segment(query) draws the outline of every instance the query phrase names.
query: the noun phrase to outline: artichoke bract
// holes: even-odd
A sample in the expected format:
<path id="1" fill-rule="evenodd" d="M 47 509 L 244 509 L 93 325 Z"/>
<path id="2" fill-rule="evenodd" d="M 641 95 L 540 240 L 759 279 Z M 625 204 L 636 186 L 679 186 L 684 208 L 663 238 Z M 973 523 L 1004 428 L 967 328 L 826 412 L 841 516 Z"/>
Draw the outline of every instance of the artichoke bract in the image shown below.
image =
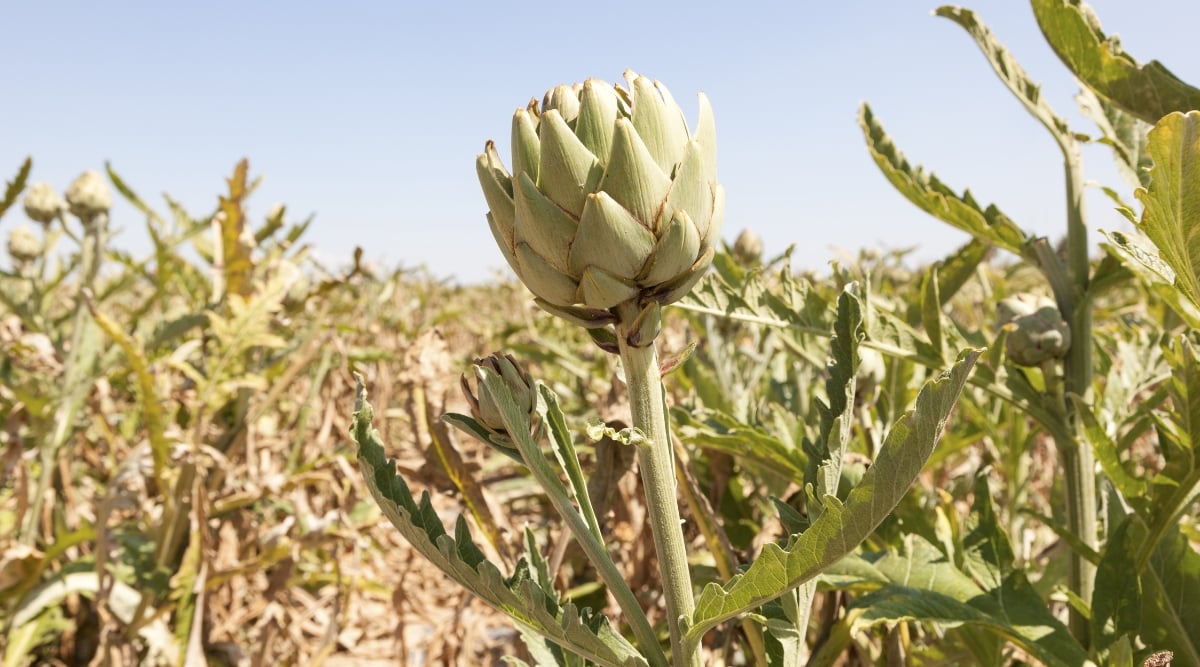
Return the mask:
<path id="1" fill-rule="evenodd" d="M 588 328 L 603 327 L 655 306 L 676 301 L 686 294 L 709 267 L 723 222 L 724 189 L 717 183 L 715 129 L 711 107 L 705 95 L 699 94 L 699 120 L 692 133 L 681 110 L 663 84 L 626 71 L 627 88 L 590 78 L 581 84 L 559 86 L 545 93 L 540 112 L 536 100 L 515 112 L 512 124 L 512 172 L 507 170 L 490 140 L 477 160 L 477 173 L 489 208 L 488 223 L 507 262 L 545 310 Z"/>

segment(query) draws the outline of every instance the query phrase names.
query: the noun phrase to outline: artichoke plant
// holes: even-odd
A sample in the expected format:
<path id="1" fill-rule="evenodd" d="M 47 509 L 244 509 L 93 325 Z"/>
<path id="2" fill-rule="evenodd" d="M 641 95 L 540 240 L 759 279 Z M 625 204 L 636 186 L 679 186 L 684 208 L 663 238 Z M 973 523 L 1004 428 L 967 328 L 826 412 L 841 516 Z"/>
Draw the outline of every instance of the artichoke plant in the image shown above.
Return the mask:
<path id="1" fill-rule="evenodd" d="M 626 70 L 627 89 L 593 79 L 571 86 L 561 85 L 545 93 L 540 112 L 536 99 L 514 113 L 512 124 L 512 173 L 505 168 L 491 140 L 477 160 L 477 173 L 490 210 L 487 219 L 505 259 L 545 310 L 587 327 L 601 327 L 631 318 L 654 305 L 673 302 L 686 294 L 710 265 L 723 220 L 724 190 L 717 182 L 715 131 L 711 108 L 704 94 L 699 94 L 699 120 L 691 133 L 681 110 L 663 84 Z"/>

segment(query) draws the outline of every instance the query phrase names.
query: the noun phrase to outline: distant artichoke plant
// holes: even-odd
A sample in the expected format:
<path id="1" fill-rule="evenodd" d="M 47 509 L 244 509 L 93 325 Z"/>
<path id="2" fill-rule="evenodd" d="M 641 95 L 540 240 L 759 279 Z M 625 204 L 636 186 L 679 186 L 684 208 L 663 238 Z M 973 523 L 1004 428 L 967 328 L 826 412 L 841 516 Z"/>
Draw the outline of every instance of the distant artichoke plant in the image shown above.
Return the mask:
<path id="1" fill-rule="evenodd" d="M 31 184 L 26 192 L 23 205 L 26 213 L 29 218 L 43 225 L 48 225 L 66 209 L 67 205 L 50 184 L 43 182 Z"/>
<path id="2" fill-rule="evenodd" d="M 112 192 L 104 178 L 97 172 L 93 170 L 87 170 L 68 186 L 65 196 L 71 212 L 81 220 L 85 226 L 91 225 L 97 217 L 108 212 L 112 205 Z"/>
<path id="3" fill-rule="evenodd" d="M 587 327 L 601 327 L 634 317 L 648 307 L 673 302 L 685 295 L 710 265 L 723 220 L 724 190 L 717 182 L 715 130 L 711 108 L 705 95 L 699 94 L 699 120 L 692 134 L 681 110 L 663 84 L 626 71 L 627 89 L 593 79 L 571 86 L 561 85 L 545 93 L 540 113 L 536 100 L 515 112 L 512 123 L 512 174 L 505 168 L 491 140 L 477 160 L 477 173 L 489 208 L 488 223 L 507 262 L 545 310 Z"/>
<path id="4" fill-rule="evenodd" d="M 25 225 L 20 225 L 10 230 L 7 241 L 7 250 L 15 266 L 23 266 L 36 259 L 43 251 L 44 246 L 41 238 L 31 229 Z"/>

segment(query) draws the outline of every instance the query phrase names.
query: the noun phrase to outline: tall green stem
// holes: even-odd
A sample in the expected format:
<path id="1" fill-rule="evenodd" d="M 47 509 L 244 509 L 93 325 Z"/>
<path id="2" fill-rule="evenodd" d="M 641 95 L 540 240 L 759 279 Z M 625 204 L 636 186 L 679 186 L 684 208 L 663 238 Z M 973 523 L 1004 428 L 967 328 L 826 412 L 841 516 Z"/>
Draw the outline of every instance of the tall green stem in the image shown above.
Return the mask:
<path id="1" fill-rule="evenodd" d="M 21 539 L 22 543 L 29 545 L 36 543 L 44 500 L 52 484 L 58 453 L 73 432 L 76 417 L 90 389 L 91 377 L 98 355 L 98 332 L 82 298 L 77 298 L 74 306 L 73 325 L 70 346 L 64 366 L 65 379 L 59 405 L 54 417 L 55 425 L 47 440 L 41 444 L 40 458 L 41 470 L 37 486 L 31 501 Z M 97 279 L 102 259 L 108 215 L 100 213 L 84 224 L 85 232 L 81 242 L 79 290 L 92 289 Z"/>
<path id="2" fill-rule="evenodd" d="M 1081 160 L 1077 142 L 1062 146 L 1065 160 L 1068 224 L 1067 253 L 1067 271 L 1070 287 L 1067 303 L 1060 297 L 1059 307 L 1070 326 L 1073 340 L 1064 363 L 1064 387 L 1067 394 L 1080 397 L 1085 405 L 1089 402 L 1093 373 L 1091 342 L 1092 328 L 1092 304 L 1088 294 L 1090 269 L 1087 232 L 1084 213 L 1084 184 Z M 1075 406 L 1069 402 L 1065 407 L 1069 429 L 1073 436 L 1070 442 L 1058 442 L 1064 466 L 1069 530 L 1088 547 L 1095 551 L 1098 545 L 1096 492 L 1094 455 L 1090 444 L 1079 432 Z M 1096 568 L 1082 553 L 1072 553 L 1069 588 L 1089 604 L 1092 598 Z M 1070 624 L 1073 635 L 1086 647 L 1090 645 L 1088 618 L 1072 608 Z"/>
<path id="3" fill-rule="evenodd" d="M 673 664 L 699 666 L 699 655 L 685 651 L 680 618 L 691 620 L 694 610 L 694 598 L 680 518 L 672 447 L 667 423 L 663 388 L 656 348 L 652 341 L 642 348 L 629 345 L 630 329 L 637 315 L 636 310 L 623 313 L 616 332 L 630 397 L 632 422 L 647 438 L 637 445 L 638 465 L 648 503 L 648 513 L 661 575 L 671 638 Z"/>

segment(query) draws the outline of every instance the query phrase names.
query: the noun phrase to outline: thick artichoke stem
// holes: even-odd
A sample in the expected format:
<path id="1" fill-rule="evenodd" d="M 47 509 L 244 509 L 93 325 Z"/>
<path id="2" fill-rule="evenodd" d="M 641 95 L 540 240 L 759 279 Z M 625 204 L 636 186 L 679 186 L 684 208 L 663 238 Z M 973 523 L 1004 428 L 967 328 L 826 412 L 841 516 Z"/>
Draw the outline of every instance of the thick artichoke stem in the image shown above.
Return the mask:
<path id="1" fill-rule="evenodd" d="M 648 440 L 638 446 L 638 465 L 647 499 L 649 517 L 663 584 L 663 591 L 667 609 L 672 649 L 672 664 L 700 666 L 698 654 L 688 655 L 683 642 L 680 618 L 690 619 L 694 611 L 694 596 L 680 519 L 672 448 L 665 409 L 665 399 L 656 348 L 652 341 L 641 348 L 629 345 L 630 327 L 638 313 L 631 303 L 621 305 L 616 333 L 629 391 L 633 426 L 644 433 Z"/>

